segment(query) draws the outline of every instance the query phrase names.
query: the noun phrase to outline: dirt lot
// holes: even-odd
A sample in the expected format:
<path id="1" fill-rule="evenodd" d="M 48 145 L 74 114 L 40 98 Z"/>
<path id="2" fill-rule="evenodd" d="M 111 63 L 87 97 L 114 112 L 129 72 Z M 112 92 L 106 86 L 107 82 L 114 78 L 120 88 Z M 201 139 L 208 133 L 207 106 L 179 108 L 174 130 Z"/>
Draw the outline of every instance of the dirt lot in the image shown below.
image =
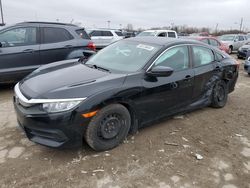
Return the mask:
<path id="1" fill-rule="evenodd" d="M 235 92 L 231 94 L 225 108 L 217 109 L 207 108 L 168 120 L 140 130 L 138 134 L 131 136 L 119 147 L 108 152 L 96 153 L 86 146 L 78 150 L 55 150 L 31 143 L 20 130 L 17 125 L 12 103 L 12 86 L 1 86 L 0 92 L 0 187 L 100 187 L 106 188 L 111 187 L 158 187 L 162 188 L 179 187 L 191 188 L 196 187 L 250 188 L 250 128 L 249 124 L 250 118 L 250 77 L 241 69 L 240 75 Z M 196 154 L 202 155 L 202 159 L 198 160 Z"/>

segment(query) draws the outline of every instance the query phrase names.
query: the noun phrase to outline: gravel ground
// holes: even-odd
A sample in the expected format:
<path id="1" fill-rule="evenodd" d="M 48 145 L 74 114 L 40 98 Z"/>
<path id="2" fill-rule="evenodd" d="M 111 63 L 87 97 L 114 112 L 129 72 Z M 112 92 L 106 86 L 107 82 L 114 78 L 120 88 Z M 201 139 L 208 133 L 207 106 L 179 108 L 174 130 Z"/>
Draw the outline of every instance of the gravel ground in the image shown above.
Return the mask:
<path id="1" fill-rule="evenodd" d="M 99 153 L 93 151 L 87 146 L 77 150 L 60 150 L 47 148 L 30 142 L 17 126 L 15 114 L 12 104 L 13 86 L 0 86 L 0 183 L 1 187 L 96 187 L 106 188 L 111 187 L 119 188 L 134 187 L 156 187 L 165 188 L 176 187 L 235 188 L 250 188 L 250 129 L 249 125 L 250 115 L 250 77 L 243 71 L 241 66 L 240 76 L 237 83 L 236 90 L 229 97 L 227 105 L 222 109 L 207 108 L 170 119 L 140 130 L 138 134 L 131 136 L 120 146 L 110 151 Z"/>

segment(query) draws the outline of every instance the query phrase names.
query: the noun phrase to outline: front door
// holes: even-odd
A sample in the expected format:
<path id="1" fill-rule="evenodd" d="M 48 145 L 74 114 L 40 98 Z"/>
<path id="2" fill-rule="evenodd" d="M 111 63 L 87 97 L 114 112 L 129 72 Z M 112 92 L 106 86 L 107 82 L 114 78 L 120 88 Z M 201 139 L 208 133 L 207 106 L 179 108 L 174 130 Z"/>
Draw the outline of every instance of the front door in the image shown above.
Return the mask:
<path id="1" fill-rule="evenodd" d="M 143 89 L 141 101 L 140 106 L 140 110 L 143 117 L 143 121 L 149 121 L 153 118 L 157 119 L 157 118 L 173 114 L 179 111 L 191 102 L 192 95 L 193 91 L 194 77 L 194 71 L 190 68 L 189 53 L 189 47 L 185 46 L 177 46 L 179 47 L 174 47 L 166 51 L 157 59 L 152 67 L 160 66 L 164 66 L 172 68 L 174 70 L 173 74 L 168 77 L 153 77 L 145 76 L 143 83 Z"/>
<path id="2" fill-rule="evenodd" d="M 38 28 L 34 27 L 14 27 L 16 28 L 11 28 L 0 33 L 0 41 L 2 45 L 0 48 L 0 74 L 15 75 L 18 71 L 18 75 L 21 77 L 26 74 L 33 70 L 39 66 L 39 48 L 37 32 Z M 10 80 L 10 78 L 7 79 Z"/>

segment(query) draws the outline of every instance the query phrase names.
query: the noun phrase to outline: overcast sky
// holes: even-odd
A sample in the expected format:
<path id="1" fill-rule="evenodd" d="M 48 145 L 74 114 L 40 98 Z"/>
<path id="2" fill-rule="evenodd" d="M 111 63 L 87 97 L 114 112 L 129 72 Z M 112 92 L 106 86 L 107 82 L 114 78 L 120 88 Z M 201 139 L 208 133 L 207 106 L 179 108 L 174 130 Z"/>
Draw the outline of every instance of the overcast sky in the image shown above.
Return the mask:
<path id="1" fill-rule="evenodd" d="M 110 20 L 110 26 L 113 28 L 120 28 L 120 24 L 124 27 L 129 23 L 133 24 L 134 28 L 145 28 L 164 26 L 170 26 L 172 22 L 176 25 L 184 25 L 215 28 L 217 22 L 219 25 L 219 29 L 239 28 L 239 24 L 242 16 L 244 20 L 243 27 L 250 28 L 250 4 L 249 0 L 136 0 L 93 0 L 89 1 L 83 0 L 2 0 L 5 22 L 8 24 L 24 21 L 51 21 L 70 22 L 73 18 L 74 22 L 78 22 L 82 23 L 81 26 L 88 27 L 107 27 L 108 25 L 107 21 Z"/>

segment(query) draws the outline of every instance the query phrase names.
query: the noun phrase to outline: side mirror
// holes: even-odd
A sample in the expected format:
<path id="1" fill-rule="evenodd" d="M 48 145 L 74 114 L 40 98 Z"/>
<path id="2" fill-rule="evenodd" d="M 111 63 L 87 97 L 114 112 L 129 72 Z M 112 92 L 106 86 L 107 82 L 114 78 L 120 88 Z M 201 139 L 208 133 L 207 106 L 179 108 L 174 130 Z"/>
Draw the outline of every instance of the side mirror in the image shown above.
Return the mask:
<path id="1" fill-rule="evenodd" d="M 0 44 L 0 48 L 4 46 L 3 45 L 1 41 Z"/>
<path id="2" fill-rule="evenodd" d="M 171 74 L 175 71 L 171 68 L 169 67 L 159 66 L 155 66 L 157 67 L 154 67 L 146 73 L 147 75 L 157 77 L 167 77 L 171 75 L 173 75 Z"/>

